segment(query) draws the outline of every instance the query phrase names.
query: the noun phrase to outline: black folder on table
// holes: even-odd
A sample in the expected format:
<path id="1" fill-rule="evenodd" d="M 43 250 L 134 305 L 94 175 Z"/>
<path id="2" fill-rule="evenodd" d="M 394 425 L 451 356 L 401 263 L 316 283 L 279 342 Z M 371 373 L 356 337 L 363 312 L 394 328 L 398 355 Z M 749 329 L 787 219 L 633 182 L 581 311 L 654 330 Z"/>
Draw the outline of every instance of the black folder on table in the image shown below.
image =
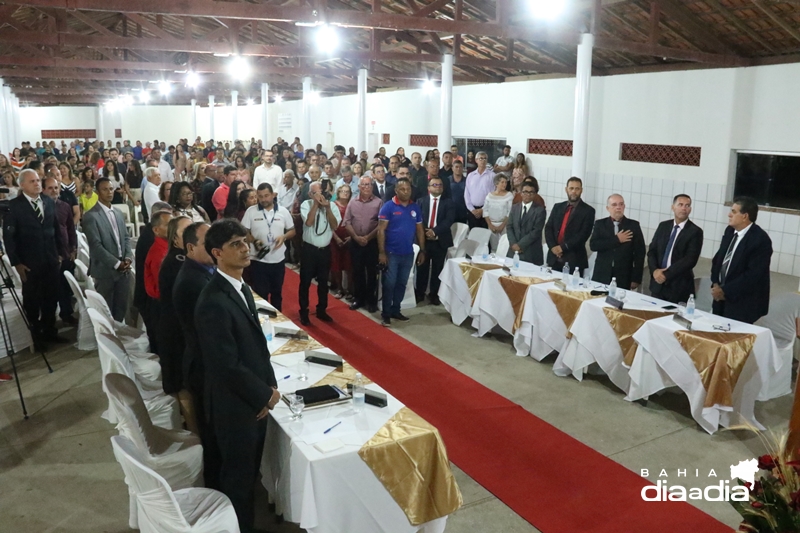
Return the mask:
<path id="1" fill-rule="evenodd" d="M 331 385 L 321 385 L 295 391 L 295 394 L 303 397 L 305 406 L 311 406 L 341 399 L 339 391 Z"/>

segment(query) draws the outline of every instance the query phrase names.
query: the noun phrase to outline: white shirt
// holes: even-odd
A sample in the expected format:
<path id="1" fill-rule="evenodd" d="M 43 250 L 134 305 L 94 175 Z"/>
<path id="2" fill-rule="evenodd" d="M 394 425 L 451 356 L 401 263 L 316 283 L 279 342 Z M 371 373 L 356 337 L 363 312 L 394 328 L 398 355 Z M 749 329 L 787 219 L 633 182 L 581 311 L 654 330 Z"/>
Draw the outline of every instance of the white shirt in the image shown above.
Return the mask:
<path id="1" fill-rule="evenodd" d="M 276 238 L 283 235 L 294 228 L 292 216 L 286 208 L 280 206 L 276 209 L 262 209 L 258 204 L 248 208 L 241 221 L 242 225 L 247 228 L 255 239 L 270 247 L 270 251 L 261 259 L 256 258 L 258 253 L 255 247 L 251 243 L 251 260 L 274 264 L 285 260 L 286 248 L 284 244 L 277 248 L 272 245 Z"/>
<path id="2" fill-rule="evenodd" d="M 434 197 L 433 195 L 429 195 L 429 211 L 428 218 L 425 222 L 429 223 L 428 228 L 432 229 L 436 227 L 438 220 L 439 212 L 441 204 L 442 196 Z M 430 217 L 432 213 L 433 215 L 434 200 L 436 200 L 436 210 L 433 222 L 431 225 L 430 221 Z"/>
<path id="3" fill-rule="evenodd" d="M 733 231 L 738 237 L 732 251 L 731 256 L 731 263 L 736 251 L 736 250 L 741 243 L 743 238 L 750 228 L 752 227 L 753 223 L 751 222 L 748 226 L 743 229 L 739 231 Z M 724 255 L 723 258 L 724 261 Z M 727 254 L 727 249 L 726 252 Z"/>
<path id="4" fill-rule="evenodd" d="M 524 203 L 523 201 L 522 206 L 521 216 L 522 215 L 527 215 L 528 211 L 529 213 L 532 208 L 533 204 L 533 202 Z"/>
<path id="5" fill-rule="evenodd" d="M 42 214 L 43 217 L 44 215 L 44 206 L 41 199 L 41 196 L 37 197 L 38 198 L 33 198 L 29 196 L 25 193 L 22 194 L 26 197 L 33 207 L 34 204 L 38 207 Z"/>
<path id="6" fill-rule="evenodd" d="M 495 166 L 500 166 L 504 167 L 514 162 L 514 158 L 510 155 L 508 156 L 502 155 L 495 161 Z M 509 171 L 502 171 L 505 172 L 511 172 Z"/>
<path id="7" fill-rule="evenodd" d="M 230 282 L 233 287 L 243 300 L 245 306 L 249 311 L 249 305 L 245 296 L 242 291 L 243 281 L 234 278 L 224 273 L 221 269 L 217 269 L 217 272 Z"/>
<path id="8" fill-rule="evenodd" d="M 152 213 L 152 208 L 153 204 L 159 201 L 158 192 L 158 187 L 151 185 L 143 189 L 142 195 L 142 199 L 145 205 L 149 217 Z"/>
<path id="9" fill-rule="evenodd" d="M 253 180 L 253 187 L 257 190 L 259 185 L 262 183 L 269 183 L 272 187 L 273 192 L 277 192 L 282 184 L 283 172 L 280 167 L 274 164 L 268 167 L 262 164 L 255 169 Z"/>
<path id="10" fill-rule="evenodd" d="M 674 250 L 675 246 L 675 242 L 677 242 L 678 237 L 683 229 L 685 228 L 686 223 L 688 219 L 683 222 L 678 224 L 677 223 L 678 229 L 667 259 L 667 270 L 671 266 L 672 254 Z M 673 225 L 672 229 L 674 229 L 675 224 L 673 220 Z"/>
<path id="11" fill-rule="evenodd" d="M 303 222 L 303 241 L 315 246 L 322 248 L 329 245 L 333 234 L 333 230 L 338 227 L 341 222 L 341 215 L 339 209 L 331 203 L 325 210 L 318 208 L 316 212 L 317 219 L 312 226 L 307 226 L 305 223 L 311 210 L 314 199 L 309 199 L 301 204 L 301 215 Z M 327 216 L 327 209 L 330 209 L 333 214 L 336 221 L 335 225 L 332 229 Z"/>
<path id="12" fill-rule="evenodd" d="M 158 167 L 162 180 L 162 182 L 166 181 L 170 181 L 170 182 L 174 181 L 174 175 L 171 167 L 168 162 L 167 162 L 162 159 L 159 162 Z"/>
<path id="13" fill-rule="evenodd" d="M 293 184 L 293 186 L 288 189 L 283 185 L 280 186 L 278 192 L 278 202 L 280 206 L 286 208 L 287 210 L 291 208 L 297 195 L 299 188 L 297 184 Z"/>

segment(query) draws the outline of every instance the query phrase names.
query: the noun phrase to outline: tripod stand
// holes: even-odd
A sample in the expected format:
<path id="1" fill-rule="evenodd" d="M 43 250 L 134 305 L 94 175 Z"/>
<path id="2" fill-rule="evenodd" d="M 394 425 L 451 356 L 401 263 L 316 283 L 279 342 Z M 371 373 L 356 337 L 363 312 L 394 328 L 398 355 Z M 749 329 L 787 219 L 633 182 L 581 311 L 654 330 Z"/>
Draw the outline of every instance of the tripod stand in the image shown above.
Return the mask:
<path id="1" fill-rule="evenodd" d="M 8 290 L 16 307 L 23 319 L 33 338 L 34 334 L 32 326 L 25 312 L 14 285 L 14 279 L 5 262 L 0 258 L 0 276 L 3 280 L 0 284 L 0 332 L 6 352 L 10 359 L 25 421 L 29 419 L 21 387 L 14 355 L 15 351 L 4 303 L 5 291 Z M 39 350 L 42 357 L 50 373 L 54 372 L 51 367 L 43 350 Z"/>

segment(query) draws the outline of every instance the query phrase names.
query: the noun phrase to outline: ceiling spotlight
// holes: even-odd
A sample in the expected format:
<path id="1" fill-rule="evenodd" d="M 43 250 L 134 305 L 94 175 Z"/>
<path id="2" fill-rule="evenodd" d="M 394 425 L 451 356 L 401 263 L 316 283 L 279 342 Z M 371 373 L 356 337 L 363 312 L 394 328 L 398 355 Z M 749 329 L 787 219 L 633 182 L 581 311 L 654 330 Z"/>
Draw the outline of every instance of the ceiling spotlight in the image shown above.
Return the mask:
<path id="1" fill-rule="evenodd" d="M 422 85 L 423 92 L 427 94 L 432 93 L 436 88 L 435 84 L 430 80 L 425 80 Z"/>
<path id="2" fill-rule="evenodd" d="M 229 63 L 228 69 L 230 74 L 237 77 L 237 78 L 242 79 L 249 77 L 250 73 L 250 65 L 247 59 L 241 56 L 234 56 Z"/>
<path id="3" fill-rule="evenodd" d="M 565 5 L 565 0 L 529 0 L 530 9 L 532 14 L 535 18 L 551 20 L 556 18 L 563 12 Z"/>
<path id="4" fill-rule="evenodd" d="M 159 90 L 160 94 L 166 96 L 170 93 L 172 88 L 170 83 L 167 81 L 161 81 L 159 84 Z"/>
<path id="5" fill-rule="evenodd" d="M 124 106 L 130 106 L 134 104 L 134 98 L 130 95 L 126 95 L 120 98 L 121 102 Z"/>
<path id="6" fill-rule="evenodd" d="M 116 111 L 119 107 L 119 101 L 118 99 L 114 99 L 109 101 L 105 104 L 107 108 L 111 111 Z"/>
<path id="7" fill-rule="evenodd" d="M 248 106 L 250 106 L 254 105 L 254 99 L 252 98 L 248 98 L 246 102 L 247 107 Z"/>
<path id="8" fill-rule="evenodd" d="M 139 95 L 139 101 L 144 104 L 148 103 L 150 98 L 150 95 L 148 91 L 141 91 Z"/>
<path id="9" fill-rule="evenodd" d="M 328 25 L 321 25 L 316 33 L 316 42 L 320 51 L 327 54 L 333 53 L 339 47 L 339 39 L 337 31 L 332 27 Z"/>
<path id="10" fill-rule="evenodd" d="M 186 80 L 185 83 L 186 87 L 192 88 L 196 88 L 199 84 L 200 80 L 199 75 L 193 71 L 189 71 L 186 76 Z"/>
<path id="11" fill-rule="evenodd" d="M 274 102 L 276 103 L 280 103 L 283 101 L 283 97 L 280 95 L 278 95 L 274 97 Z"/>
<path id="12" fill-rule="evenodd" d="M 315 104 L 319 102 L 320 100 L 320 95 L 318 91 L 310 91 L 308 94 L 308 98 L 310 103 Z"/>

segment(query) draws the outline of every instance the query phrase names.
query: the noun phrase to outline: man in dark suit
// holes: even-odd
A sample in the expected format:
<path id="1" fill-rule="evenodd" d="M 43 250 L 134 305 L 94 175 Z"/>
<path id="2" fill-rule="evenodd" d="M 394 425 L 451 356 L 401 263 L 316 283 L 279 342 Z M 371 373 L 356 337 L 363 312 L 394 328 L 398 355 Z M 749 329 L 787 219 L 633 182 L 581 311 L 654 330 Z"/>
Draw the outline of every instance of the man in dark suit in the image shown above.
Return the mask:
<path id="1" fill-rule="evenodd" d="M 758 212 L 758 206 L 754 198 L 744 197 L 735 197 L 728 217 L 729 224 L 725 231 L 718 251 L 713 259 L 711 275 L 713 304 L 713 314 L 751 324 L 768 313 L 770 290 L 770 261 L 773 250 L 771 240 L 764 230 L 755 224 Z"/>
<path id="2" fill-rule="evenodd" d="M 534 186 L 527 183 L 521 188 L 522 202 L 512 206 L 507 227 L 507 234 L 509 245 L 507 256 L 513 258 L 515 252 L 519 253 L 520 260 L 538 265 L 543 265 L 544 257 L 542 246 L 542 232 L 545 225 L 546 210 L 532 201 L 536 194 Z"/>
<path id="3" fill-rule="evenodd" d="M 432 305 L 440 305 L 438 294 L 440 283 L 439 276 L 443 268 L 448 248 L 453 246 L 451 227 L 455 220 L 455 207 L 451 200 L 443 197 L 443 178 L 433 175 L 428 182 L 428 194 L 416 200 L 421 209 L 425 239 L 425 260 L 418 266 L 415 291 L 417 303 L 421 302 L 424 298 L 430 275 L 430 287 L 429 300 Z"/>
<path id="4" fill-rule="evenodd" d="M 391 184 L 386 180 L 385 173 L 385 168 L 381 165 L 374 164 L 371 169 L 371 173 L 373 180 L 373 195 L 381 199 L 384 203 L 394 197 L 395 186 Z"/>
<path id="5" fill-rule="evenodd" d="M 590 241 L 590 250 L 598 252 L 591 280 L 608 285 L 614 277 L 618 287 L 626 290 L 635 289 L 641 284 L 646 250 L 644 238 L 638 221 L 632 220 L 624 216 L 625 203 L 623 197 L 618 194 L 613 194 L 608 197 L 606 208 L 610 216 L 596 221 L 592 233 Z"/>
<path id="6" fill-rule="evenodd" d="M 217 266 L 217 271 L 200 294 L 195 310 L 195 323 L 205 369 L 205 400 L 209 419 L 217 438 L 222 459 L 220 471 L 220 489 L 231 501 L 237 514 L 241 532 L 246 533 L 253 531 L 254 513 L 254 487 L 260 465 L 266 430 L 266 417 L 280 399 L 265 337 L 261 328 L 250 288 L 242 280 L 242 271 L 250 263 L 247 231 L 237 220 L 225 219 L 213 224 L 206 234 L 205 247 Z"/>
<path id="7" fill-rule="evenodd" d="M 210 225 L 200 222 L 191 225 L 184 230 L 183 240 L 186 251 L 185 259 L 176 279 L 173 289 L 173 304 L 184 335 L 185 345 L 183 360 L 183 384 L 192 396 L 192 406 L 197 429 L 203 445 L 204 469 L 205 487 L 219 490 L 220 455 L 212 425 L 208 423 L 204 402 L 204 367 L 194 319 L 194 313 L 199 296 L 214 274 L 215 268 L 213 261 L 205 248 L 205 237 Z"/>
<path id="8" fill-rule="evenodd" d="M 217 211 L 212 202 L 214 194 L 222 181 L 224 177 L 224 168 L 209 163 L 205 168 L 205 172 L 206 178 L 201 193 L 200 204 L 206 212 L 212 222 L 216 220 L 217 216 Z"/>
<path id="9" fill-rule="evenodd" d="M 674 219 L 661 222 L 658 227 L 649 246 L 647 258 L 651 278 L 650 283 L 650 293 L 655 297 L 674 303 L 687 302 L 689 296 L 695 292 L 693 269 L 701 255 L 703 240 L 703 230 L 688 219 L 692 209 L 691 198 L 683 193 L 673 198 L 672 208 Z"/>
<path id="10" fill-rule="evenodd" d="M 572 176 L 568 181 L 565 190 L 569 201 L 556 204 L 545 226 L 545 237 L 548 248 L 547 264 L 557 271 L 563 270 L 564 265 L 568 263 L 572 271 L 577 265 L 582 276 L 584 269 L 588 267 L 588 261 L 585 245 L 591 234 L 595 217 L 595 209 L 581 200 L 582 190 L 582 179 Z"/>
<path id="11" fill-rule="evenodd" d="M 59 224 L 55 214 L 55 204 L 51 198 L 42 194 L 42 182 L 38 172 L 26 168 L 19 173 L 20 194 L 9 202 L 9 210 L 5 215 L 3 223 L 5 249 L 11 263 L 16 269 L 22 281 L 23 306 L 31 327 L 32 336 L 38 349 L 45 349 L 43 341 L 68 342 L 65 338 L 59 336 L 55 324 L 55 317 L 58 295 L 60 259 L 68 257 L 66 245 L 62 239 Z"/>

